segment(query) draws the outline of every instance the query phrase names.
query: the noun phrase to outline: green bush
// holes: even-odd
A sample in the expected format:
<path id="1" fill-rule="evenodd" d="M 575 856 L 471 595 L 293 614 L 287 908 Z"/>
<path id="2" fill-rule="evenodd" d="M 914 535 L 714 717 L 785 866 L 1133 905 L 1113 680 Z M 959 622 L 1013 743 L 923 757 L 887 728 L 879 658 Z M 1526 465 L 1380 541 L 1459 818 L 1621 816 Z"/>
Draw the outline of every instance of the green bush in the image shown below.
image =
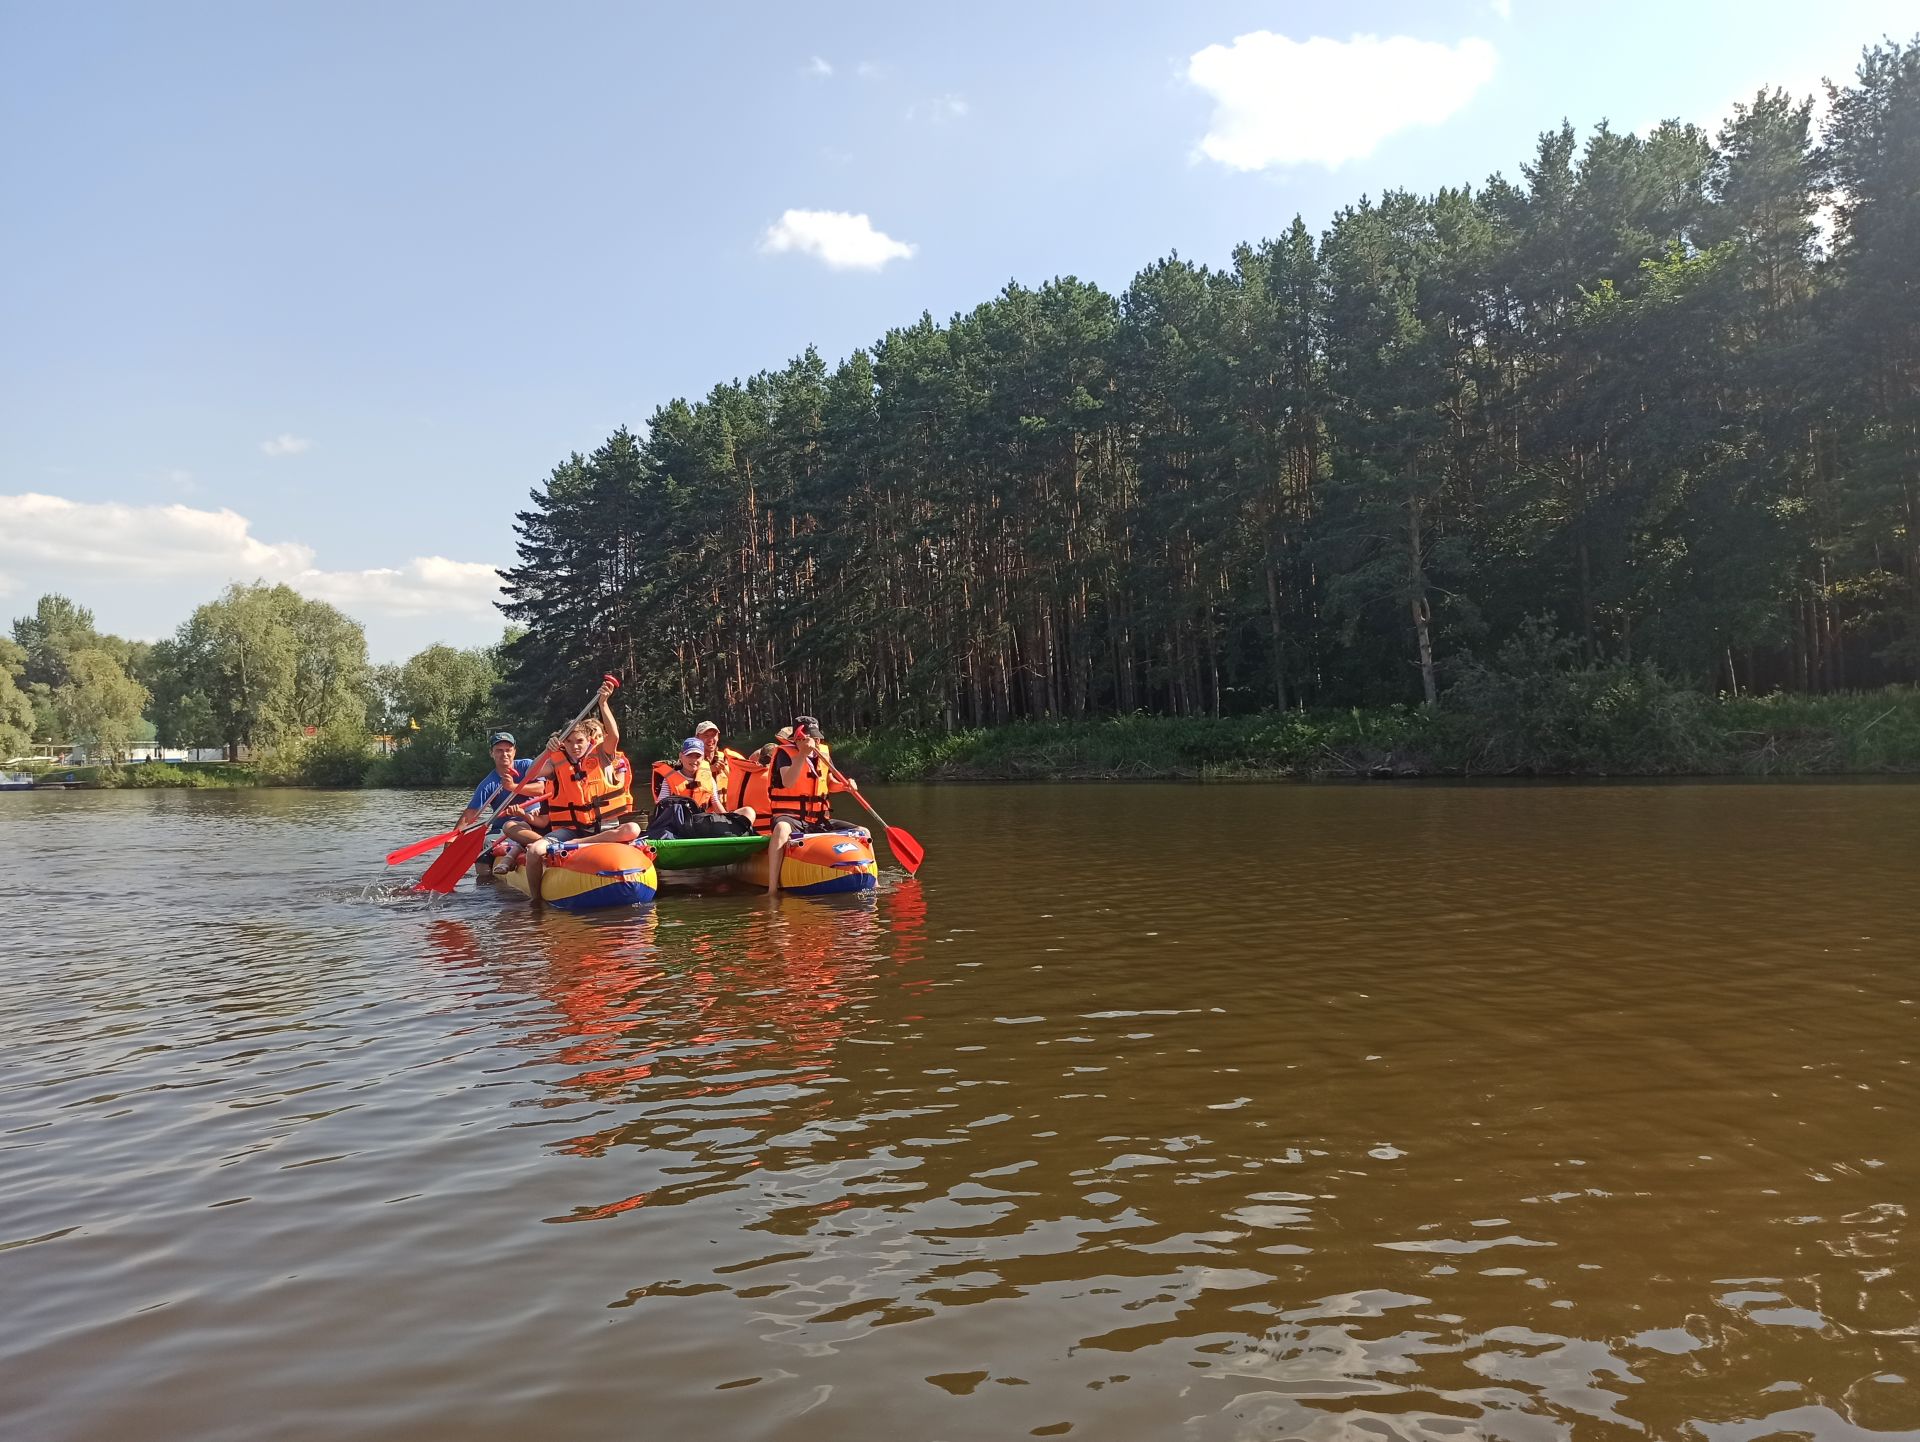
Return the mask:
<path id="1" fill-rule="evenodd" d="M 121 767 L 97 766 L 55 768 L 40 774 L 61 777 L 72 771 L 76 781 L 106 789 L 227 789 L 257 785 L 257 780 L 249 768 L 227 766 L 222 763 L 188 763 L 142 762 Z"/>
<path id="2" fill-rule="evenodd" d="M 1857 773 L 1920 771 L 1920 689 L 1889 688 L 1879 691 L 1828 696 L 1779 695 L 1720 699 L 1714 718 L 1734 759 L 1734 769 L 1746 774 Z"/>
<path id="3" fill-rule="evenodd" d="M 484 733 L 456 733 L 452 728 L 434 722 L 408 734 L 396 752 L 375 762 L 366 776 L 369 785 L 398 788 L 439 788 L 471 785 L 492 767 Z"/>
<path id="4" fill-rule="evenodd" d="M 329 727 L 307 743 L 298 766 L 298 776 L 302 784 L 318 787 L 349 788 L 364 784 L 374 763 L 370 735 L 363 727 L 343 724 Z"/>
<path id="5" fill-rule="evenodd" d="M 1576 644 L 1536 622 L 1505 645 L 1492 665 L 1472 659 L 1458 667 L 1441 703 L 1452 727 L 1442 757 L 1450 771 L 1504 774 L 1650 774 L 1711 772 L 1725 767 L 1725 742 L 1712 720 L 1710 699 L 1673 681 L 1649 664 L 1576 665 Z"/>

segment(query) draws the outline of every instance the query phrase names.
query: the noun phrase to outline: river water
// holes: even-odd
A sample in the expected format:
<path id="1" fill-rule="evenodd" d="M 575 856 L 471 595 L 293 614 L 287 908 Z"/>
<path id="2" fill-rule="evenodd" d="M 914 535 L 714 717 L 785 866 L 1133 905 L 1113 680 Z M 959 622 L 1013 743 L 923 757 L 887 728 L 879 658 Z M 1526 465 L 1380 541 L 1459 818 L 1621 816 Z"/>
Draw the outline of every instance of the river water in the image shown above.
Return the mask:
<path id="1" fill-rule="evenodd" d="M 889 868 L 877 896 L 832 900 L 678 897 L 618 918 L 534 917 L 484 887 L 434 901 L 393 893 L 382 854 L 448 823 L 456 797 L 284 792 L 0 795 L 0 840 L 13 860 L 0 1006 L 0 1438 L 20 1439 L 1018 1439 L 1703 1439 L 1920 1440 L 1920 888 L 1920 785 L 1438 786 L 896 788 L 875 798 L 930 854 L 918 883 Z"/>

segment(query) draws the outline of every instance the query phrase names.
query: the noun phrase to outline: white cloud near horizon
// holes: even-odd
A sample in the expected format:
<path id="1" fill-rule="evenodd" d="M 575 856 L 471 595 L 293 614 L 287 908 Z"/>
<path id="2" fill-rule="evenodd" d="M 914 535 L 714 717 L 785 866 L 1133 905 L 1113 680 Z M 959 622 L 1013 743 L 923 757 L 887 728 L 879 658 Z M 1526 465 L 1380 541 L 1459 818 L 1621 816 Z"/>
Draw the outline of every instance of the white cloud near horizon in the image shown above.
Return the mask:
<path id="1" fill-rule="evenodd" d="M 763 235 L 760 248 L 764 254 L 795 252 L 813 256 L 834 269 L 879 270 L 892 260 L 911 258 L 918 246 L 897 240 L 876 229 L 866 213 L 788 209 Z"/>
<path id="2" fill-rule="evenodd" d="M 1411 127 L 1437 125 L 1459 112 L 1492 77 L 1499 57 L 1488 41 L 1471 37 L 1453 45 L 1399 36 L 1356 35 L 1344 42 L 1321 37 L 1300 41 L 1267 31 L 1257 31 L 1202 49 L 1190 58 L 1186 78 L 1215 101 L 1209 128 L 1198 147 L 1202 155 L 1237 171 L 1256 171 L 1285 165 L 1318 164 L 1330 169 L 1370 154 L 1385 139 Z"/>
<path id="3" fill-rule="evenodd" d="M 262 442 L 259 447 L 262 453 L 271 457 L 281 457 L 303 453 L 310 449 L 313 443 L 310 439 L 284 433 L 276 437 Z"/>
<path id="4" fill-rule="evenodd" d="M 966 118 L 970 113 L 970 103 L 962 96 L 952 92 L 938 97 L 910 105 L 905 113 L 908 121 L 925 121 L 935 123 L 953 122 Z"/>
<path id="5" fill-rule="evenodd" d="M 21 589 L 8 563 L 50 573 L 53 584 L 83 592 L 88 574 L 118 583 L 204 580 L 211 584 L 254 581 L 283 582 L 305 595 L 329 602 L 361 620 L 362 613 L 403 617 L 451 614 L 476 618 L 494 617 L 501 582 L 493 565 L 419 555 L 393 567 L 339 571 L 318 569 L 314 549 L 299 542 L 268 543 L 252 535 L 250 521 L 230 509 L 204 510 L 179 504 L 135 506 L 117 502 L 80 502 L 38 493 L 0 495 L 0 592 Z"/>

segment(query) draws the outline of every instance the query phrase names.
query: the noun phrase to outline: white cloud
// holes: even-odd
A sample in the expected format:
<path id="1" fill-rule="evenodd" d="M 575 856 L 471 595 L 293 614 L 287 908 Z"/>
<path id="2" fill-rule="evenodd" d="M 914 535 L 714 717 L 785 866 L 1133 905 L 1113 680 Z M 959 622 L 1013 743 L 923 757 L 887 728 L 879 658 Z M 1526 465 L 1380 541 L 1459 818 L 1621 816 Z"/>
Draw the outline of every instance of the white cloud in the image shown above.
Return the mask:
<path id="1" fill-rule="evenodd" d="M 956 121 L 965 118 L 970 112 L 969 102 L 962 96 L 950 93 L 934 99 L 918 102 L 908 108 L 906 118 L 910 121 L 918 120 L 939 123 Z"/>
<path id="2" fill-rule="evenodd" d="M 893 260 L 911 258 L 918 246 L 897 240 L 874 228 L 868 215 L 843 212 L 788 209 L 765 233 L 760 246 L 763 253 L 775 254 L 793 251 L 814 256 L 831 268 L 877 270 Z"/>
<path id="3" fill-rule="evenodd" d="M 1489 0 L 1489 9 L 1503 21 L 1510 21 L 1512 16 L 1512 0 Z"/>
<path id="4" fill-rule="evenodd" d="M 831 63 L 822 57 L 816 55 L 811 57 L 807 67 L 807 73 L 820 78 L 830 78 L 834 72 L 834 68 Z"/>
<path id="5" fill-rule="evenodd" d="M 1239 36 L 1229 45 L 1212 45 L 1191 56 L 1186 78 L 1214 99 L 1214 113 L 1199 149 L 1203 155 L 1235 170 L 1250 171 L 1288 164 L 1317 163 L 1330 169 L 1371 153 L 1387 137 L 1414 126 L 1439 124 L 1460 110 L 1493 75 L 1498 54 L 1488 41 L 1470 37 L 1453 46 L 1401 36 L 1357 35 L 1345 43 L 1318 36 L 1301 42 L 1265 30 Z"/>
<path id="6" fill-rule="evenodd" d="M 436 556 L 416 557 L 399 568 L 381 568 L 359 571 L 306 571 L 289 583 L 302 593 L 334 604 L 351 613 L 373 611 L 396 616 L 442 615 L 450 611 L 477 617 L 495 617 L 495 604 L 500 595 L 500 579 L 493 565 L 455 561 Z"/>
<path id="7" fill-rule="evenodd" d="M 297 542 L 268 543 L 252 535 L 249 520 L 229 509 L 201 510 L 178 504 L 137 506 L 114 502 L 80 502 L 38 493 L 0 495 L 0 560 L 37 573 L 49 583 L 82 592 L 90 575 L 104 582 L 202 580 L 212 584 L 240 581 L 284 582 L 305 595 L 332 602 L 353 614 L 404 616 L 453 613 L 488 617 L 499 594 L 499 579 L 492 565 L 454 561 L 436 556 L 412 558 L 398 567 L 355 571 L 329 571 L 316 568 L 313 548 Z"/>
<path id="8" fill-rule="evenodd" d="M 856 73 L 859 78 L 871 80 L 881 77 L 885 72 L 885 67 L 878 63 L 870 61 L 860 61 L 856 67 Z"/>
<path id="9" fill-rule="evenodd" d="M 271 457 L 279 457 L 297 454 L 307 451 L 313 444 L 310 439 L 284 433 L 279 436 L 260 443 L 260 451 Z"/>
<path id="10" fill-rule="evenodd" d="M 296 543 L 270 544 L 251 536 L 248 520 L 229 509 L 201 510 L 179 504 L 138 506 L 115 503 L 76 502 L 42 493 L 0 496 L 0 555 L 14 560 L 135 577 L 224 576 L 261 576 L 280 581 L 312 567 L 312 549 Z"/>

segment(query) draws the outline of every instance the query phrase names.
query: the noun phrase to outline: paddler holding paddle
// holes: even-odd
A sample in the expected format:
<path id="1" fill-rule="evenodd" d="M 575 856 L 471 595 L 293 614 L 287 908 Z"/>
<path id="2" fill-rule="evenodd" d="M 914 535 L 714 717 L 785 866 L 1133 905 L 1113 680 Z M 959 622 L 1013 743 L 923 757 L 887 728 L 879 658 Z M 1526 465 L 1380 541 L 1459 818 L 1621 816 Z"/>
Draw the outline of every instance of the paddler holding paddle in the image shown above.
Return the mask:
<path id="1" fill-rule="evenodd" d="M 857 790 L 857 784 L 841 776 L 834 767 L 817 717 L 803 715 L 794 717 L 790 738 L 776 748 L 769 767 L 768 795 L 771 824 L 769 844 L 767 895 L 777 895 L 781 888 L 781 857 L 789 842 L 811 832 L 851 828 L 832 819 L 830 793 L 837 790 Z"/>
<path id="2" fill-rule="evenodd" d="M 508 821 L 504 835 L 525 846 L 529 893 L 538 905 L 545 857 L 570 842 L 635 842 L 643 829 L 633 815 L 630 763 L 619 749 L 620 733 L 608 701 L 619 682 L 609 674 L 597 693 L 598 718 L 583 715 L 550 741 L 542 757 L 527 774 L 525 785 L 546 781 L 549 787 L 544 815 Z"/>
<path id="3" fill-rule="evenodd" d="M 519 803 L 508 804 L 502 793 L 537 798 L 545 791 L 542 786 L 526 787 L 523 783 L 534 762 L 529 758 L 517 758 L 517 742 L 511 731 L 497 730 L 490 735 L 489 746 L 494 768 L 475 788 L 470 800 L 456 824 L 456 829 L 464 830 L 474 825 L 490 805 L 499 808 L 487 828 L 488 835 L 499 835 Z M 510 863 L 510 853 L 505 853 L 493 864 L 495 872 L 504 872 Z M 485 866 L 488 859 L 484 850 L 476 865 Z"/>

